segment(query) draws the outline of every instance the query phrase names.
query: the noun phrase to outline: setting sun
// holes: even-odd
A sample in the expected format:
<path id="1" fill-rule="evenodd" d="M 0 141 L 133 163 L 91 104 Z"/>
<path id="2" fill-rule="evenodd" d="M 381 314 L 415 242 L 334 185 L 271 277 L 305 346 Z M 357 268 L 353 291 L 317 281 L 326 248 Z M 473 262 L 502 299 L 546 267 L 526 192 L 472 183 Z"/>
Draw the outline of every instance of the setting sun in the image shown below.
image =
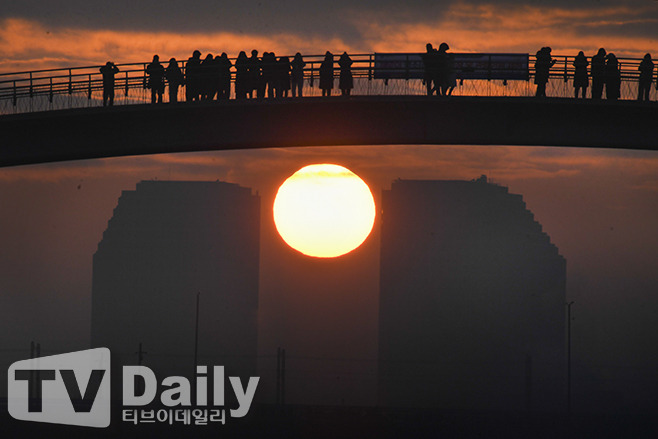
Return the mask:
<path id="1" fill-rule="evenodd" d="M 279 188 L 273 207 L 274 221 L 279 234 L 289 246 L 308 256 L 323 258 L 330 258 L 343 255 L 359 247 L 371 232 L 375 217 L 375 206 L 372 194 L 364 181 L 345 167 L 331 164 L 313 164 L 300 169 L 287 179 Z"/>

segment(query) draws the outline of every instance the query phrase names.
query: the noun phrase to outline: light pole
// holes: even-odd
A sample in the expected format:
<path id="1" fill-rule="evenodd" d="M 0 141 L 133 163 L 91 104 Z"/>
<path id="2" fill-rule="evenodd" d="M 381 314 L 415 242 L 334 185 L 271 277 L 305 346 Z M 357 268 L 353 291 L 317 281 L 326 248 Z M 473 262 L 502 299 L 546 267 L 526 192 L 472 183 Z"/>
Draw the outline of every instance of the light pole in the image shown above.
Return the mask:
<path id="1" fill-rule="evenodd" d="M 572 301 L 567 303 L 567 308 L 568 314 L 567 318 L 568 320 L 567 331 L 568 329 L 567 338 L 567 413 L 570 418 L 571 414 L 571 306 L 575 303 Z"/>
<path id="2" fill-rule="evenodd" d="M 194 374 L 196 374 L 197 361 L 198 347 L 198 339 L 199 317 L 199 306 L 200 292 L 197 292 L 196 299 L 196 307 L 195 330 L 194 353 Z"/>

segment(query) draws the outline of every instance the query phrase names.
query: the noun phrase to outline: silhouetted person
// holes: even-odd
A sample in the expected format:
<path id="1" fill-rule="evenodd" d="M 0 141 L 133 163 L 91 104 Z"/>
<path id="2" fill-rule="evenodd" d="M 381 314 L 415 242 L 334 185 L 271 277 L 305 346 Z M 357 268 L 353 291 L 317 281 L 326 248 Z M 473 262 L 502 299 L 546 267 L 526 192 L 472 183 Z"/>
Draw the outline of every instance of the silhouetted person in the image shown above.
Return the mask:
<path id="1" fill-rule="evenodd" d="M 225 52 L 215 59 L 218 66 L 219 73 L 218 96 L 218 100 L 226 100 L 230 98 L 231 76 L 230 70 L 233 65 Z"/>
<path id="2" fill-rule="evenodd" d="M 280 57 L 277 65 L 278 89 L 278 97 L 288 97 L 288 93 L 291 87 L 291 63 L 289 57 Z"/>
<path id="3" fill-rule="evenodd" d="M 103 106 L 112 106 L 114 100 L 115 74 L 119 72 L 119 70 L 114 63 L 109 61 L 99 69 L 103 79 Z"/>
<path id="4" fill-rule="evenodd" d="M 319 83 L 319 87 L 322 91 L 322 96 L 331 96 L 331 92 L 333 88 L 334 76 L 334 60 L 333 55 L 328 50 L 325 55 L 324 61 L 321 63 L 319 71 L 320 80 Z"/>
<path id="5" fill-rule="evenodd" d="M 588 71 L 587 69 L 589 64 L 585 55 L 583 51 L 580 51 L 576 57 L 573 63 L 574 69 L 574 78 L 573 82 L 574 88 L 575 98 L 578 98 L 579 92 L 582 89 L 582 98 L 586 98 L 586 92 L 589 84 Z"/>
<path id="6" fill-rule="evenodd" d="M 650 54 L 646 53 L 638 69 L 640 72 L 638 87 L 638 101 L 649 101 L 650 91 L 651 86 L 653 77 L 654 65 Z"/>
<path id="7" fill-rule="evenodd" d="M 176 58 L 171 58 L 167 67 L 165 70 L 165 74 L 169 87 L 169 102 L 173 103 L 178 101 L 178 91 L 179 87 L 184 83 L 184 77 L 182 72 L 178 65 Z"/>
<path id="8" fill-rule="evenodd" d="M 199 101 L 201 92 L 200 89 L 200 82 L 201 54 L 199 50 L 195 50 L 192 56 L 188 60 L 185 67 L 185 71 L 186 97 L 186 101 Z"/>
<path id="9" fill-rule="evenodd" d="M 252 50 L 248 65 L 249 85 L 247 92 L 250 98 L 264 98 L 265 84 L 263 80 L 261 68 L 262 68 L 262 63 L 258 56 L 258 50 Z"/>
<path id="10" fill-rule="evenodd" d="M 440 45 L 437 55 L 437 70 L 438 68 L 437 79 L 438 84 L 434 86 L 439 88 L 436 93 L 445 96 L 451 95 L 456 85 L 456 76 L 454 54 L 448 53 L 449 47 L 447 43 L 443 42 Z"/>
<path id="11" fill-rule="evenodd" d="M 256 98 L 265 98 L 266 89 L 267 85 L 264 78 L 262 74 L 262 57 L 258 63 L 259 70 L 259 74 L 256 83 Z M 274 52 L 270 52 L 270 55 L 273 59 L 276 64 L 276 58 Z M 276 84 L 275 87 L 276 89 Z"/>
<path id="12" fill-rule="evenodd" d="M 254 49 L 251 52 L 251 56 L 249 59 L 249 75 L 251 83 L 251 98 L 265 98 L 265 88 L 267 85 L 263 77 L 262 70 L 263 63 L 258 57 L 258 51 Z"/>
<path id="13" fill-rule="evenodd" d="M 291 63 L 291 75 L 292 97 L 296 97 L 296 95 L 302 97 L 303 82 L 304 74 L 304 68 L 306 64 L 303 60 L 301 53 L 297 52 L 294 58 Z"/>
<path id="14" fill-rule="evenodd" d="M 339 87 L 341 91 L 341 96 L 349 96 L 353 87 L 353 77 L 351 69 L 353 62 L 349 56 L 345 51 L 341 56 L 338 62 L 340 69 L 339 83 Z"/>
<path id="15" fill-rule="evenodd" d="M 200 83 L 201 87 L 201 100 L 212 100 L 217 89 L 216 84 L 218 81 L 218 75 L 215 71 L 215 64 L 213 54 L 208 54 L 201 63 L 200 75 L 201 81 Z"/>
<path id="16" fill-rule="evenodd" d="M 246 99 L 251 85 L 249 79 L 249 60 L 245 52 L 241 51 L 238 56 L 235 62 L 236 73 L 235 86 L 236 99 Z"/>
<path id="17" fill-rule="evenodd" d="M 437 84 L 433 84 L 434 79 L 436 76 L 436 51 L 433 47 L 431 43 L 426 43 L 426 53 L 422 54 L 422 58 L 424 66 L 424 76 L 423 81 L 426 87 L 427 95 L 432 95 L 434 88 Z"/>
<path id="18" fill-rule="evenodd" d="M 148 80 L 147 87 L 151 89 L 151 103 L 156 103 L 156 96 L 157 98 L 157 103 L 162 103 L 162 99 L 164 91 L 164 81 L 165 71 L 164 67 L 160 64 L 158 55 L 154 55 L 153 60 L 147 67 L 146 72 L 148 76 Z"/>
<path id="19" fill-rule="evenodd" d="M 543 47 L 536 53 L 535 70 L 535 84 L 537 85 L 536 96 L 539 97 L 546 97 L 546 88 L 550 73 L 550 68 L 557 62 L 551 58 L 551 47 Z"/>
<path id="20" fill-rule="evenodd" d="M 276 94 L 277 87 L 277 68 L 276 57 L 274 53 L 264 52 L 263 54 L 261 63 L 262 67 L 262 80 L 265 84 L 267 96 L 269 98 L 274 98 Z"/>
<path id="21" fill-rule="evenodd" d="M 600 48 L 595 56 L 593 56 L 591 60 L 592 95 L 592 99 L 596 100 L 601 99 L 605 82 L 605 75 L 606 53 L 605 49 Z"/>
<path id="22" fill-rule="evenodd" d="M 605 74 L 606 96 L 607 100 L 616 100 L 620 98 L 621 77 L 618 60 L 613 53 L 609 53 L 606 57 Z"/>

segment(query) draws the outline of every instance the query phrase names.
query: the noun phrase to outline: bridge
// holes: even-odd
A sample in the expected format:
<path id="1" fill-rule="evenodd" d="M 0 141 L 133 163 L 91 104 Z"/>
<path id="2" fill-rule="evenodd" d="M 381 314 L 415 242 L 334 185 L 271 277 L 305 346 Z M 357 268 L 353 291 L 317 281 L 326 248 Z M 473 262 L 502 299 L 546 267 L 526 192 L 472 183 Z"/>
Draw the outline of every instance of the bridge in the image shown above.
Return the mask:
<path id="1" fill-rule="evenodd" d="M 651 103 L 593 101 L 562 99 L 462 97 L 441 98 L 421 96 L 365 96 L 349 98 L 298 98 L 271 102 L 251 101 L 208 102 L 154 105 L 148 104 L 9 115 L 0 117 L 0 131 L 3 137 L 0 159 L 0 166 L 6 166 L 54 161 L 160 153 L 298 146 L 395 144 L 452 144 L 565 146 L 658 149 L 658 133 L 655 128 L 658 120 L 658 105 Z"/>
<path id="2" fill-rule="evenodd" d="M 655 129 L 658 113 L 657 102 L 634 102 L 637 91 L 638 59 L 622 59 L 622 100 L 614 102 L 566 98 L 573 93 L 571 57 L 558 57 L 549 82 L 548 95 L 559 97 L 535 99 L 531 70 L 525 80 L 462 80 L 451 97 L 425 97 L 422 82 L 414 78 L 377 79 L 374 54 L 353 55 L 355 83 L 354 97 L 317 97 L 317 72 L 321 56 L 306 57 L 304 98 L 264 99 L 147 104 L 143 65 L 121 65 L 116 87 L 124 95 L 115 100 L 115 107 L 101 107 L 102 80 L 97 66 L 6 74 L 0 75 L 0 130 L 2 137 L 0 149 L 0 167 L 56 161 L 158 153 L 297 146 L 395 144 L 458 144 L 564 146 L 658 149 L 658 134 Z"/>

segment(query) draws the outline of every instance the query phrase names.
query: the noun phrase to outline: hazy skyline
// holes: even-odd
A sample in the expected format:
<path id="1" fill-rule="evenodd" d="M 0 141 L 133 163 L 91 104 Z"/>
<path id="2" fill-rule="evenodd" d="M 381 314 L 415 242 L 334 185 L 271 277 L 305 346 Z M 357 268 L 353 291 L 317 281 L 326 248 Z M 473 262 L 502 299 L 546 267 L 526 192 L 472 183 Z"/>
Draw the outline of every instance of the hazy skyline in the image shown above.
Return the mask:
<path id="1" fill-rule="evenodd" d="M 658 153 L 654 151 L 537 147 L 481 146 L 383 145 L 246 150 L 128 157 L 0 168 L 0 360 L 2 365 L 28 357 L 30 341 L 41 342 L 42 355 L 88 348 L 90 341 L 92 258 L 122 191 L 133 190 L 142 179 L 225 181 L 253 189 L 261 198 L 261 230 L 259 348 L 266 370 L 277 346 L 287 348 L 289 371 L 311 370 L 320 360 L 329 358 L 335 374 L 324 377 L 337 383 L 329 393 L 324 386 L 296 386 L 290 374 L 288 400 L 324 404 L 351 404 L 373 404 L 369 391 L 376 386 L 377 326 L 379 283 L 380 215 L 364 244 L 346 256 L 330 260 L 311 259 L 289 248 L 276 233 L 271 209 L 278 186 L 295 171 L 312 163 L 334 163 L 351 169 L 369 185 L 379 210 L 382 192 L 396 179 L 472 180 L 483 174 L 521 196 L 567 262 L 566 297 L 573 305 L 574 410 L 655 413 L 658 388 L 654 362 L 658 355 L 658 271 Z M 149 61 L 152 57 L 185 59 L 195 50 L 236 56 L 239 51 L 320 54 L 326 50 L 358 52 L 422 52 L 427 42 L 448 42 L 452 52 L 514 52 L 534 54 L 541 46 L 552 46 L 554 55 L 575 55 L 582 49 L 590 57 L 601 46 L 621 57 L 640 57 L 648 52 L 658 58 L 658 2 L 651 0 L 573 2 L 565 0 L 534 1 L 377 1 L 320 3 L 297 0 L 270 3 L 253 0 L 221 5 L 207 0 L 192 2 L 49 0 L 0 1 L 0 73 L 47 68 Z M 337 380 L 341 373 L 349 374 L 356 361 L 361 375 L 354 380 Z M 263 389 L 272 388 L 272 377 L 263 380 Z"/>
<path id="2" fill-rule="evenodd" d="M 604 381 L 611 391 L 627 391 L 632 397 L 627 403 L 646 404 L 656 383 L 650 363 L 657 353 L 655 344 L 658 277 L 655 272 L 658 207 L 658 156 L 653 152 L 566 148 L 462 146 L 361 146 L 357 147 L 323 147 L 180 154 L 120 158 L 7 168 L 0 170 L 1 201 L 0 232 L 4 248 L 0 279 L 4 349 L 27 349 L 30 340 L 40 341 L 44 350 L 72 350 L 88 346 L 92 257 L 122 190 L 131 190 L 142 179 L 175 180 L 226 180 L 251 188 L 261 194 L 261 332 L 269 335 L 276 326 L 279 339 L 260 337 L 260 355 L 271 355 L 277 344 L 287 344 L 289 357 L 297 354 L 332 358 L 376 359 L 376 324 L 378 285 L 379 217 L 374 230 L 363 246 L 345 257 L 327 261 L 308 258 L 289 248 L 276 233 L 270 209 L 278 186 L 296 170 L 310 163 L 332 162 L 346 166 L 369 183 L 379 210 L 381 193 L 395 179 L 473 179 L 484 173 L 522 197 L 567 260 L 567 298 L 574 301 L 574 357 L 581 375 Z M 317 395 L 317 402 L 337 397 Z"/>

